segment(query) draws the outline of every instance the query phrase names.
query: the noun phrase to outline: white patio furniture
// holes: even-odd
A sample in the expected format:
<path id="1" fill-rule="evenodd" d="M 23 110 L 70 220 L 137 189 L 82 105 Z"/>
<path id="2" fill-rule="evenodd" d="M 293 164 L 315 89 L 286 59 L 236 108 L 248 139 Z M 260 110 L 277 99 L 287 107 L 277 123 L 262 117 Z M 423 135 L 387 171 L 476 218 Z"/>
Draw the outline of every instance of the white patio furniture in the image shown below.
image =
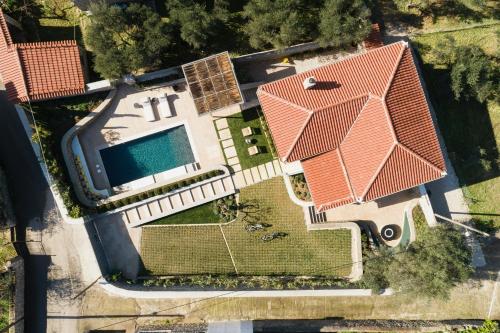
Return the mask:
<path id="1" fill-rule="evenodd" d="M 251 127 L 247 127 L 242 129 L 242 133 L 244 137 L 249 136 L 253 134 L 252 128 Z"/>
<path id="2" fill-rule="evenodd" d="M 167 96 L 166 94 L 162 94 L 158 96 L 158 109 L 161 116 L 165 118 L 170 117 L 174 116 L 173 115 L 168 102 Z"/>
<path id="3" fill-rule="evenodd" d="M 141 104 L 143 107 L 143 115 L 146 121 L 147 121 L 151 122 L 156 120 L 156 118 L 152 107 L 151 100 L 149 97 L 145 97 L 141 102 Z"/>
<path id="4" fill-rule="evenodd" d="M 251 156 L 255 155 L 259 153 L 259 150 L 257 146 L 255 145 L 250 147 L 249 146 L 248 151 L 249 155 Z"/>

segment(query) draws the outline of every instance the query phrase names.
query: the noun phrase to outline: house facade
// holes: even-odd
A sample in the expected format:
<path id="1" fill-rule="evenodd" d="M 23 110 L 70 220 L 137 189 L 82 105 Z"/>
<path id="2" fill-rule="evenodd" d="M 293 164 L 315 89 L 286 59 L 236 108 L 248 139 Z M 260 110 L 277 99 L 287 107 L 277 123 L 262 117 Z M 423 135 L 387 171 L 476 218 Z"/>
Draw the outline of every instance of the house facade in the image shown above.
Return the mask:
<path id="1" fill-rule="evenodd" d="M 446 168 L 434 125 L 409 45 L 403 41 L 375 48 L 363 53 L 344 60 L 260 86 L 257 93 L 280 159 L 284 164 L 299 163 L 304 173 L 315 207 L 320 212 L 347 204 L 369 202 L 446 176 Z"/>

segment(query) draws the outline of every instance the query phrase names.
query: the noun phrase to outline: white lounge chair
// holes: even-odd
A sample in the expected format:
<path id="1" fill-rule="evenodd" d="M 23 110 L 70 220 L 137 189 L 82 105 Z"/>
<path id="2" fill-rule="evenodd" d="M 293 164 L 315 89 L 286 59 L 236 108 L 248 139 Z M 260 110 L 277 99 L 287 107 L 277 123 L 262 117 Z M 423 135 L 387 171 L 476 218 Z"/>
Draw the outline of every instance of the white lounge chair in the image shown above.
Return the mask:
<path id="1" fill-rule="evenodd" d="M 248 152 L 250 156 L 251 156 L 255 155 L 259 153 L 259 150 L 257 146 L 255 144 L 254 146 L 248 147 Z"/>
<path id="2" fill-rule="evenodd" d="M 156 118 L 152 107 L 151 100 L 148 96 L 141 101 L 141 105 L 143 106 L 143 110 L 144 114 L 143 115 L 146 121 L 147 121 L 151 122 L 156 120 Z"/>
<path id="3" fill-rule="evenodd" d="M 242 129 L 242 133 L 244 137 L 249 136 L 253 134 L 253 131 L 251 127 L 246 127 Z"/>
<path id="4" fill-rule="evenodd" d="M 166 94 L 162 94 L 158 96 L 158 109 L 161 116 L 166 118 L 167 117 L 172 117 L 173 115 L 168 102 L 167 96 Z"/>

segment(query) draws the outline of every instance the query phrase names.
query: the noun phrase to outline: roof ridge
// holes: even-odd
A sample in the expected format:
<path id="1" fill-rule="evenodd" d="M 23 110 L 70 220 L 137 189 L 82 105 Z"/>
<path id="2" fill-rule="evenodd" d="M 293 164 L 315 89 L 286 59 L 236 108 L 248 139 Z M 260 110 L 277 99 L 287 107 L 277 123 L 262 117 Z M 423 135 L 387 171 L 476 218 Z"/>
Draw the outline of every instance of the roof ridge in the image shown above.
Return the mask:
<path id="1" fill-rule="evenodd" d="M 12 38 L 8 29 L 7 22 L 4 16 L 4 14 L 1 8 L 0 9 L 0 28 L 3 33 L 2 35 L 5 41 L 7 47 L 8 47 L 13 44 Z"/>
<path id="2" fill-rule="evenodd" d="M 394 142 L 399 143 L 399 141 L 396 134 L 393 122 L 386 104 L 385 99 L 383 99 L 377 96 L 377 98 L 379 98 L 383 107 L 386 118 L 389 125 L 390 130 L 394 140 Z"/>
<path id="3" fill-rule="evenodd" d="M 340 145 L 337 149 L 337 153 L 339 157 L 339 159 L 343 172 L 348 184 L 349 189 L 351 194 L 351 198 L 354 200 L 356 200 L 354 193 L 354 192 L 350 178 L 344 163 L 344 161 L 341 150 Z"/>
<path id="4" fill-rule="evenodd" d="M 401 51 L 398 57 L 398 59 L 396 63 L 389 79 L 386 87 L 382 96 L 381 96 L 384 100 L 385 103 L 385 98 L 391 86 L 398 68 L 399 68 L 400 64 L 401 64 L 401 60 L 406 50 L 410 48 L 408 42 L 402 41 L 401 41 L 396 43 L 401 44 L 405 45 L 404 46 Z"/>
<path id="5" fill-rule="evenodd" d="M 297 135 L 289 149 L 284 158 L 285 161 L 288 160 L 288 159 L 290 155 L 293 151 L 298 141 L 301 137 L 305 129 L 310 122 L 313 117 L 314 113 L 312 112 L 310 113 L 309 113 L 307 118 L 303 125 L 300 129 Z"/>
<path id="6" fill-rule="evenodd" d="M 265 93 L 268 97 L 270 97 L 274 98 L 286 104 L 288 104 L 307 113 L 309 115 L 313 113 L 313 111 L 304 107 L 294 103 L 286 100 L 283 98 L 269 92 L 265 90 L 260 89 L 260 87 L 259 86 L 258 93 L 259 94 Z"/>
<path id="7" fill-rule="evenodd" d="M 313 109 L 312 112 L 317 113 L 315 112 L 320 112 L 325 111 L 325 110 L 334 106 L 339 106 L 355 100 L 360 99 L 367 96 L 370 96 L 371 93 L 369 92 L 370 93 L 361 94 L 347 99 L 337 103 L 333 103 L 316 109 Z"/>
<path id="8" fill-rule="evenodd" d="M 74 46 L 77 45 L 76 41 L 74 40 L 63 40 L 61 41 L 49 41 L 37 42 L 17 43 L 13 44 L 16 48 L 25 49 L 47 48 L 58 47 Z"/>
<path id="9" fill-rule="evenodd" d="M 438 167 L 431 162 L 421 156 L 420 155 L 404 145 L 404 144 L 398 142 L 398 145 L 404 150 L 408 152 L 414 156 L 418 159 L 432 168 L 438 171 L 440 174 L 445 175 L 447 174 L 446 170 L 443 170 Z"/>
<path id="10" fill-rule="evenodd" d="M 334 204 L 345 201 L 347 199 L 353 199 L 350 197 L 343 197 L 345 198 L 340 198 L 320 205 L 317 209 L 318 212 L 322 212 L 323 211 L 323 207 L 329 207 L 333 204 Z M 346 204 L 348 204 L 347 202 Z"/>
<path id="11" fill-rule="evenodd" d="M 371 187 L 373 186 L 373 184 L 378 177 L 382 169 L 383 169 L 387 162 L 394 152 L 396 147 L 397 147 L 399 142 L 395 141 L 382 161 L 368 184 L 364 190 L 364 191 L 360 197 L 360 200 L 363 201 Z"/>
<path id="12" fill-rule="evenodd" d="M 344 137 L 339 144 L 338 148 L 339 147 L 340 147 L 352 130 L 355 124 L 358 120 L 361 114 L 365 109 L 372 96 L 377 96 L 372 94 L 370 91 L 367 96 L 368 96 L 367 100 L 366 101 L 363 105 L 360 111 L 354 120 L 349 129 L 346 133 Z"/>
<path id="13" fill-rule="evenodd" d="M 23 65 L 21 59 L 19 52 L 17 48 L 15 48 L 11 51 L 15 52 L 16 57 L 15 55 L 16 62 L 20 70 L 22 77 L 22 84 L 25 96 L 29 98 L 29 94 L 27 80 L 25 70 Z"/>

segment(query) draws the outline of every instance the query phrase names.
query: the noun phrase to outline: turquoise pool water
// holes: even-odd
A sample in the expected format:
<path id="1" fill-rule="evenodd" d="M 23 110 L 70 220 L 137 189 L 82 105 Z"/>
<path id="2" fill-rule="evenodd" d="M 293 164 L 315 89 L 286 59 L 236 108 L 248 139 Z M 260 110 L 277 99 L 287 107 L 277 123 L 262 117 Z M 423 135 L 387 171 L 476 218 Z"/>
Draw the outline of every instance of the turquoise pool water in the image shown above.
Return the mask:
<path id="1" fill-rule="evenodd" d="M 185 126 L 181 125 L 167 130 L 133 140 L 107 148 L 100 150 L 100 153 L 109 182 L 112 187 L 124 184 L 141 178 L 168 170 L 187 164 L 195 162 L 194 157 Z"/>

